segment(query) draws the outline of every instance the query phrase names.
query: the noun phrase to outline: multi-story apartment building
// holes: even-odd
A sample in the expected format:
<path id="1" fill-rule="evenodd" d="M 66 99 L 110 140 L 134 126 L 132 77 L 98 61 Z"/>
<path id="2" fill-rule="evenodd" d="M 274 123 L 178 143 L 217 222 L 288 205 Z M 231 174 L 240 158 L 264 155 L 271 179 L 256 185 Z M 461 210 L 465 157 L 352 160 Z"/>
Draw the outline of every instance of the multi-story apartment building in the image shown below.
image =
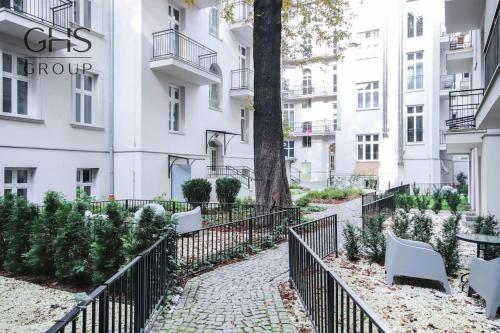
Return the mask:
<path id="1" fill-rule="evenodd" d="M 452 41 L 447 48 L 442 48 L 441 59 L 442 72 L 452 76 L 453 89 L 444 99 L 441 110 L 446 125 L 445 140 L 447 152 L 451 154 L 465 154 L 470 157 L 469 168 L 470 172 L 469 189 L 471 206 L 476 213 L 500 215 L 500 208 L 498 204 L 498 190 L 500 186 L 500 82 L 498 78 L 500 54 L 499 0 L 470 1 L 462 0 L 445 0 L 445 21 L 446 33 L 450 36 Z"/>
<path id="2" fill-rule="evenodd" d="M 78 188 L 100 199 L 112 194 L 119 198 L 151 198 L 165 193 L 169 197 L 181 198 L 181 183 L 189 178 L 228 175 L 240 178 L 243 183 L 242 195 L 250 194 L 253 162 L 253 116 L 249 108 L 253 94 L 252 45 L 252 25 L 247 19 L 252 11 L 242 2 L 235 5 L 234 22 L 222 22 L 217 0 L 197 0 L 195 6 L 186 6 L 185 1 L 169 0 L 154 1 L 54 0 L 0 1 L 0 42 L 2 77 L 0 84 L 3 100 L 0 106 L 0 193 L 9 191 L 25 196 L 32 201 L 39 202 L 47 190 L 59 191 L 74 199 Z M 55 38 L 68 40 L 71 49 L 68 53 L 66 41 L 50 41 Z"/>
<path id="3" fill-rule="evenodd" d="M 467 172 L 467 155 L 451 155 L 446 151 L 443 132 L 445 120 L 440 111 L 449 87 L 441 85 L 441 48 L 450 43 L 449 37 L 441 37 L 441 27 L 444 20 L 444 3 L 427 0 L 406 1 L 402 0 L 383 1 L 379 0 L 360 1 L 351 1 L 351 10 L 354 15 L 350 39 L 342 43 L 344 47 L 341 59 L 330 66 L 335 72 L 335 95 L 331 97 L 336 109 L 335 122 L 335 130 L 327 146 L 320 153 L 309 156 L 297 149 L 293 152 L 298 168 L 305 172 L 308 168 L 306 161 L 321 174 L 331 175 L 330 182 L 346 184 L 350 179 L 363 180 L 359 175 L 378 177 L 379 187 L 384 188 L 398 182 L 427 184 L 452 183 L 459 172 Z M 312 102 L 312 108 L 304 111 L 301 107 L 301 124 L 323 116 Z M 323 71 L 316 78 L 316 83 L 330 80 L 331 72 Z M 284 110 L 290 109 L 289 98 L 285 95 L 283 99 Z M 302 83 L 303 90 L 308 81 L 304 79 Z M 294 146 L 301 143 L 296 140 Z"/>

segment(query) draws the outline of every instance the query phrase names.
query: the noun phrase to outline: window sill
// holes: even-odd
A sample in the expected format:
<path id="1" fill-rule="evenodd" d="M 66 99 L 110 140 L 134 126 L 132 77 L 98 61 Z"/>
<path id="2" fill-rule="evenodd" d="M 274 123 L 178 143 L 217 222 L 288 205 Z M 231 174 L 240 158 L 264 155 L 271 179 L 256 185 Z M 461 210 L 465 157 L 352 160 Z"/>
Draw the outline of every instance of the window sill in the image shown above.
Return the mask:
<path id="1" fill-rule="evenodd" d="M 92 125 L 76 123 L 70 123 L 70 126 L 76 129 L 80 129 L 98 131 L 104 131 L 105 129 L 106 128 Z"/>
<path id="2" fill-rule="evenodd" d="M 222 108 L 215 108 L 209 107 L 209 110 L 218 112 L 222 112 L 223 111 Z"/>
<path id="3" fill-rule="evenodd" d="M 406 93 L 407 91 L 407 93 L 416 92 L 421 92 L 426 90 L 424 88 L 420 88 L 418 89 L 407 89 Z"/>
<path id="4" fill-rule="evenodd" d="M 32 118 L 33 117 L 26 116 L 12 115 L 4 114 L 0 114 L 0 120 L 6 120 L 13 121 L 30 123 L 39 124 L 43 124 L 46 122 L 42 119 Z"/>
<path id="5" fill-rule="evenodd" d="M 406 145 L 411 146 L 418 146 L 425 145 L 425 142 L 421 141 L 423 142 L 406 142 Z"/>
<path id="6" fill-rule="evenodd" d="M 356 109 L 357 112 L 372 111 L 379 111 L 380 109 L 380 107 L 375 107 L 377 108 L 372 108 L 360 109 Z"/>
<path id="7" fill-rule="evenodd" d="M 380 161 L 377 159 L 375 160 L 357 160 L 357 162 L 363 163 L 367 163 L 378 162 Z"/>
<path id="8" fill-rule="evenodd" d="M 214 38 L 220 41 L 221 42 L 223 41 L 221 37 L 217 35 L 213 34 L 209 32 L 209 35 Z"/>
<path id="9" fill-rule="evenodd" d="M 169 130 L 168 132 L 171 134 L 176 135 L 185 135 L 185 134 L 184 132 L 176 131 Z"/>

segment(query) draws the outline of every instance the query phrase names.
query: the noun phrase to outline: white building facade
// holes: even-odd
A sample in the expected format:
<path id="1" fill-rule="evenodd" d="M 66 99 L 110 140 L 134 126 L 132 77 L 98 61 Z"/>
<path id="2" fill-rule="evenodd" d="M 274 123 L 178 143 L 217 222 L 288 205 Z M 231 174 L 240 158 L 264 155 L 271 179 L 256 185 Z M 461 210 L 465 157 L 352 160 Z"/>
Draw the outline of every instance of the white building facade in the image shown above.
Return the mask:
<path id="1" fill-rule="evenodd" d="M 184 1 L 113 1 L 95 1 L 81 0 L 74 2 L 49 0 L 55 4 L 47 9 L 34 5 L 32 1 L 7 1 L 0 7 L 0 42 L 2 77 L 0 89 L 3 100 L 0 111 L 0 191 L 20 194 L 35 202 L 40 202 L 45 192 L 51 190 L 61 191 L 67 198 L 75 198 L 78 188 L 99 199 L 114 195 L 118 198 L 151 198 L 164 194 L 169 198 L 182 198 L 181 185 L 187 179 L 200 177 L 214 179 L 221 176 L 239 177 L 243 184 L 242 195 L 252 195 L 253 153 L 253 115 L 250 107 L 253 95 L 252 25 L 246 21 L 252 10 L 242 4 L 235 5 L 235 22 L 222 22 L 218 1 L 197 1 L 197 6 L 186 6 Z M 66 51 L 67 42 L 48 42 L 54 38 L 70 40 L 71 52 Z M 89 30 L 79 30 L 80 39 L 66 33 L 82 27 Z M 28 35 L 31 48 L 25 45 L 24 37 L 31 28 L 37 28 Z M 49 50 L 49 44 L 53 44 L 55 49 Z M 54 10 L 61 3 L 65 5 Z"/>

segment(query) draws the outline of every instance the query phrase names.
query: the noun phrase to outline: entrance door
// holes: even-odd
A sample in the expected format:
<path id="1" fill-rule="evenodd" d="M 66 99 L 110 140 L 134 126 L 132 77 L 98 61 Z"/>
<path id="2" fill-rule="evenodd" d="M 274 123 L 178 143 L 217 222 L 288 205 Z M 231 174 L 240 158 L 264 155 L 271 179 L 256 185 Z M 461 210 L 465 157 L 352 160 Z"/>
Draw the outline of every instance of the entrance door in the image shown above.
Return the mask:
<path id="1" fill-rule="evenodd" d="M 208 152 L 209 158 L 210 168 L 212 172 L 213 173 L 217 173 L 218 169 L 221 169 L 222 164 L 221 157 L 220 149 L 219 145 L 215 142 L 211 141 L 209 144 L 209 148 Z"/>
<path id="2" fill-rule="evenodd" d="M 191 166 L 183 164 L 173 164 L 171 171 L 171 199 L 178 199 L 183 200 L 182 188 L 182 184 L 187 181 L 191 179 Z"/>
<path id="3" fill-rule="evenodd" d="M 301 176 L 303 181 L 306 182 L 310 182 L 311 180 L 311 162 L 303 162 L 302 165 Z"/>

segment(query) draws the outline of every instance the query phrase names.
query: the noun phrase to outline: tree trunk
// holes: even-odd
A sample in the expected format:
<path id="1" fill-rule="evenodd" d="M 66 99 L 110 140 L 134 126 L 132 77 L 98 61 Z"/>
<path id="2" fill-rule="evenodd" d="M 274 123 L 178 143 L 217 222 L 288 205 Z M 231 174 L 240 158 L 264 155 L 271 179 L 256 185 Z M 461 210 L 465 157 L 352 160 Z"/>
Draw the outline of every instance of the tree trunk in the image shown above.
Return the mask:
<path id="1" fill-rule="evenodd" d="M 254 153 L 256 193 L 257 203 L 268 206 L 286 206 L 292 203 L 287 179 L 284 155 L 282 117 L 280 92 L 281 66 L 281 18 L 282 0 L 254 0 L 254 11 L 253 53 L 254 61 L 254 87 L 255 91 L 254 102 Z"/>

